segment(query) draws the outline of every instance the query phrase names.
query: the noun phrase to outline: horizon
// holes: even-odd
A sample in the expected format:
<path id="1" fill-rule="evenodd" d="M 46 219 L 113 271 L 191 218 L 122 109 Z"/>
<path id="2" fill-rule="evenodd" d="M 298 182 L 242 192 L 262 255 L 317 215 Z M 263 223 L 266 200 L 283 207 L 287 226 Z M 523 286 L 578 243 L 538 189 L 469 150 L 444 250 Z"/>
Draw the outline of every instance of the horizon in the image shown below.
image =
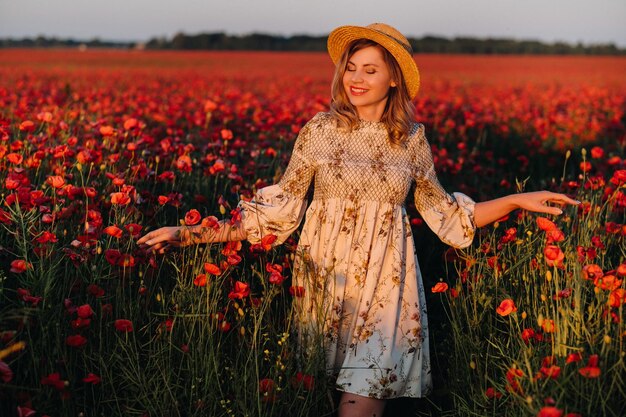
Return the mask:
<path id="1" fill-rule="evenodd" d="M 296 3 L 291 0 L 261 0 L 253 2 L 234 0 L 227 2 L 204 0 L 181 0 L 175 4 L 156 0 L 92 0 L 88 3 L 66 0 L 44 3 L 33 0 L 0 0 L 0 38 L 22 39 L 42 36 L 48 38 L 88 40 L 98 39 L 110 42 L 144 42 L 157 38 L 171 39 L 175 34 L 221 33 L 236 36 L 258 33 L 280 36 L 325 36 L 334 28 L 345 24 L 366 25 L 375 21 L 389 23 L 408 37 L 415 38 L 434 36 L 451 39 L 461 37 L 481 39 L 512 39 L 518 41 L 537 41 L 550 44 L 561 42 L 573 45 L 580 43 L 587 45 L 613 44 L 620 48 L 626 48 L 626 27 L 622 24 L 626 14 L 626 2 L 615 0 L 598 0 L 591 2 L 584 0 L 553 0 L 546 3 L 541 0 L 528 0 L 522 4 L 513 0 L 473 0 L 469 2 L 450 0 L 387 0 L 383 8 L 376 0 L 319 0 L 314 4 L 308 2 Z"/>

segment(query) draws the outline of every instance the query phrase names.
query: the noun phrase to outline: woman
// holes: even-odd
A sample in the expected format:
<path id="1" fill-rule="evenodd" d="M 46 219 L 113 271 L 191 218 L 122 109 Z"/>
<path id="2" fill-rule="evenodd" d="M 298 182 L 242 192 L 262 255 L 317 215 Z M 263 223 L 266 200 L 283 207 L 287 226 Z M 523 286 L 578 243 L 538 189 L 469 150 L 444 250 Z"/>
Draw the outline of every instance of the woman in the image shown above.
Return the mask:
<path id="1" fill-rule="evenodd" d="M 405 396 L 420 397 L 428 394 L 431 385 L 425 297 L 410 228 L 404 205 L 410 186 L 415 182 L 414 203 L 427 224 L 444 242 L 455 247 L 466 247 L 472 242 L 475 228 L 489 224 L 517 208 L 551 214 L 561 214 L 561 210 L 546 203 L 573 204 L 579 203 L 563 195 L 545 191 L 512 195 L 478 204 L 461 193 L 447 194 L 436 179 L 430 147 L 425 137 L 423 125 L 414 122 L 414 108 L 411 102 L 419 89 L 419 75 L 408 40 L 395 29 L 385 24 L 373 24 L 366 27 L 346 26 L 337 28 L 329 35 L 328 49 L 335 66 L 330 112 L 318 114 L 303 127 L 296 141 L 289 165 L 279 183 L 259 190 L 252 202 L 241 202 L 242 222 L 234 225 L 224 222 L 215 230 L 192 229 L 182 232 L 180 227 L 165 227 L 149 233 L 137 242 L 146 248 L 163 253 L 168 247 L 197 243 L 247 239 L 253 243 L 270 234 L 277 236 L 276 244 L 283 242 L 299 225 L 306 211 L 293 274 L 294 283 L 305 286 L 305 297 L 298 306 L 302 337 L 323 337 L 329 371 L 337 376 L 337 387 L 342 392 L 338 416 L 381 416 L 387 399 Z M 315 183 L 313 202 L 306 208 L 306 194 L 313 179 Z"/>

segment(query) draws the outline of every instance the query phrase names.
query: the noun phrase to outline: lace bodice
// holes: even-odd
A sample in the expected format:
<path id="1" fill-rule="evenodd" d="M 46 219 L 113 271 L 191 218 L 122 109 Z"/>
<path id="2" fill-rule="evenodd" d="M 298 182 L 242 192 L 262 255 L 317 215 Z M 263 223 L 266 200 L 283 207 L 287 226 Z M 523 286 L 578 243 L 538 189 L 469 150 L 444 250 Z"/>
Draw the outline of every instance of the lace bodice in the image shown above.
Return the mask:
<path id="1" fill-rule="evenodd" d="M 436 178 L 431 152 L 425 137 L 423 125 L 415 124 L 405 145 L 394 145 L 389 142 L 387 132 L 383 123 L 361 121 L 357 129 L 350 132 L 343 132 L 335 127 L 335 123 L 327 113 L 320 113 L 302 128 L 294 148 L 289 166 L 280 182 L 281 188 L 303 199 L 313 177 L 315 178 L 314 199 L 326 199 L 339 198 L 355 202 L 374 201 L 400 205 L 404 204 L 413 179 L 417 184 L 415 198 L 418 209 L 432 207 L 449 197 Z"/>

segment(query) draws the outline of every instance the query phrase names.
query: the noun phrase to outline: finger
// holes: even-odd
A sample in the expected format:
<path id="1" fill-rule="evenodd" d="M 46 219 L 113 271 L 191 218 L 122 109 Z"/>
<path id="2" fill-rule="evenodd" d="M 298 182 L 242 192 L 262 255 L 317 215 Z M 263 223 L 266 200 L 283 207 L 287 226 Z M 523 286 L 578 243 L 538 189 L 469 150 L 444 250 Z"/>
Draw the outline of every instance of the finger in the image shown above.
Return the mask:
<path id="1" fill-rule="evenodd" d="M 150 239 L 154 236 L 154 232 L 150 232 L 140 238 L 137 242 L 137 244 L 142 244 L 146 241 Z"/>

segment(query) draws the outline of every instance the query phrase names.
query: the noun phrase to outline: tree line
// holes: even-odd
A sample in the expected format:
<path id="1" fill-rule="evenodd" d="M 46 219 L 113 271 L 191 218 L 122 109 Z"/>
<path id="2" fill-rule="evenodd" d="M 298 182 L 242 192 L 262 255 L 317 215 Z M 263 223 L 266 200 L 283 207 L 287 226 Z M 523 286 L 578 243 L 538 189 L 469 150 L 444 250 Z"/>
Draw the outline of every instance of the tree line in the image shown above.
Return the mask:
<path id="1" fill-rule="evenodd" d="M 170 38 L 152 38 L 147 43 L 103 41 L 99 39 L 84 41 L 39 37 L 32 39 L 0 39 L 0 47 L 66 47 L 117 48 L 128 49 L 135 48 L 161 50 L 243 50 L 282 51 L 326 51 L 327 36 L 296 35 L 287 37 L 258 33 L 243 35 L 231 35 L 221 32 L 191 35 L 179 33 Z M 585 45 L 581 43 L 573 44 L 562 42 L 548 43 L 535 40 L 520 40 L 504 38 L 490 38 L 425 36 L 421 38 L 408 38 L 415 53 L 474 54 L 535 54 L 602 55 L 626 55 L 626 49 L 620 48 L 613 43 Z"/>

